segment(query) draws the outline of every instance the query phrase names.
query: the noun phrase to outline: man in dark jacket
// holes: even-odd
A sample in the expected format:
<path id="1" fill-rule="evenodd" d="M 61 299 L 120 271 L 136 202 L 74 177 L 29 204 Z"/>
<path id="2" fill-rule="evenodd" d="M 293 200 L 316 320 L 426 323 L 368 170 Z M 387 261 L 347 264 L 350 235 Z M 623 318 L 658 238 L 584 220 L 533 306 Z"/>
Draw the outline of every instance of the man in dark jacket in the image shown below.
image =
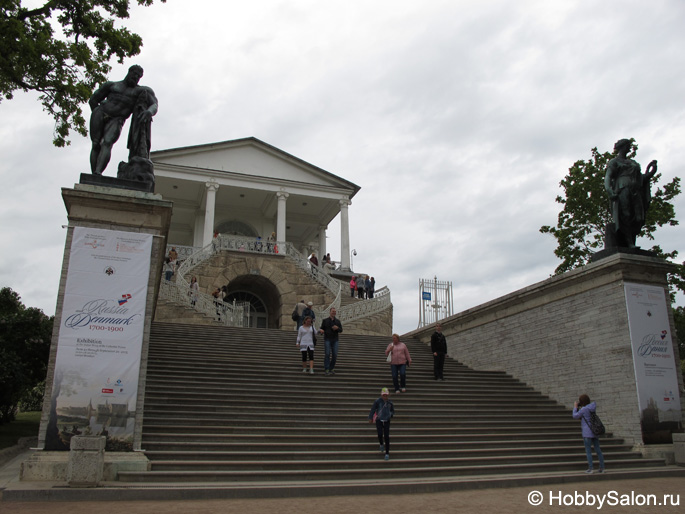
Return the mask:
<path id="1" fill-rule="evenodd" d="M 325 347 L 324 365 L 325 371 L 325 375 L 335 374 L 334 369 L 336 363 L 339 343 L 338 336 L 343 330 L 341 322 L 336 317 L 337 312 L 335 308 L 330 308 L 330 317 L 323 320 L 319 332 L 324 335 Z"/>
<path id="2" fill-rule="evenodd" d="M 436 326 L 436 330 L 431 337 L 431 350 L 433 354 L 434 362 L 434 379 L 444 381 L 443 372 L 444 363 L 447 353 L 447 345 L 445 337 L 442 333 L 442 328 L 440 322 Z"/>

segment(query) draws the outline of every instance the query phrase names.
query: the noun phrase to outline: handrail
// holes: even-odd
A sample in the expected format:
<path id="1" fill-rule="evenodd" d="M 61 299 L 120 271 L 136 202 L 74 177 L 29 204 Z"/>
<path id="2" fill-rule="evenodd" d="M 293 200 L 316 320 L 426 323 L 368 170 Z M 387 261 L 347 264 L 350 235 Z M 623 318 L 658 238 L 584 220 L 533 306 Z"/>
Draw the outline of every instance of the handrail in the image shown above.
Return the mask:
<path id="1" fill-rule="evenodd" d="M 391 298 L 390 291 L 386 285 L 374 293 L 374 299 L 361 300 L 348 305 L 344 306 L 337 310 L 337 316 L 341 322 L 354 320 L 376 314 L 385 310 L 391 306 Z"/>
<path id="2" fill-rule="evenodd" d="M 182 288 L 178 282 L 167 281 L 163 277 L 160 283 L 160 297 L 178 304 L 191 307 L 200 312 L 214 318 L 228 326 L 236 326 L 238 327 L 249 326 L 249 304 L 246 309 L 244 302 L 228 304 L 221 303 L 217 304 L 213 296 L 200 292 L 196 292 L 196 298 L 194 306 L 192 302 L 193 297 L 192 292 L 189 288 Z"/>
<path id="3" fill-rule="evenodd" d="M 219 235 L 213 239 L 211 243 L 203 248 L 197 248 L 174 245 L 177 249 L 180 261 L 181 249 L 186 257 L 177 269 L 176 278 L 176 285 L 181 290 L 189 290 L 189 284 L 185 277 L 188 272 L 217 253 L 222 250 L 261 254 L 267 254 L 283 256 L 288 258 L 312 279 L 316 281 L 336 295 L 334 301 L 328 306 L 320 310 L 315 308 L 316 319 L 323 319 L 328 316 L 331 308 L 336 308 L 340 320 L 350 321 L 384 311 L 391 305 L 390 292 L 387 286 L 376 291 L 373 299 L 369 299 L 341 307 L 341 300 L 343 288 L 343 282 L 330 276 L 322 269 L 314 265 L 303 256 L 291 243 L 266 241 L 252 237 L 227 235 Z M 201 293 L 197 296 L 203 295 L 212 300 L 209 306 L 206 300 L 202 302 L 203 308 L 196 307 L 209 315 L 212 311 L 214 297 Z M 190 253 L 191 248 L 196 251 Z"/>

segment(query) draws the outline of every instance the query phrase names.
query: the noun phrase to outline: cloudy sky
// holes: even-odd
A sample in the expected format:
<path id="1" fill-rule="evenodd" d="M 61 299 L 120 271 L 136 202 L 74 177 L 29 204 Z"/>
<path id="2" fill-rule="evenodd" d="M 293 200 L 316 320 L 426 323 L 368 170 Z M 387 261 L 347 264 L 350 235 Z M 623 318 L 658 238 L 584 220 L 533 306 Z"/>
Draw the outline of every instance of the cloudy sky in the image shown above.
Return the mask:
<path id="1" fill-rule="evenodd" d="M 153 151 L 253 136 L 362 186 L 350 209 L 351 245 L 358 253 L 353 262 L 355 271 L 375 275 L 378 286 L 389 285 L 395 309 L 395 331 L 404 333 L 418 326 L 420 278 L 452 281 L 456 313 L 550 277 L 558 263 L 553 236 L 538 233 L 541 225 L 557 224 L 559 182 L 576 159 L 589 159 L 592 146 L 607 152 L 618 138 L 634 137 L 640 146 L 637 159 L 644 167 L 657 158 L 664 182 L 683 174 L 685 162 L 685 3 L 680 0 L 524 1 L 404 0 L 262 0 L 250 3 L 227 0 L 171 0 L 148 8 L 134 8 L 127 26 L 142 36 L 145 48 L 137 58 L 114 67 L 110 78 L 120 80 L 133 62 L 145 67 L 142 84 L 153 87 L 161 103 L 153 128 Z M 26 304 L 54 314 L 67 222 L 60 188 L 74 186 L 81 172 L 88 172 L 89 140 L 73 134 L 72 146 L 60 150 L 51 146 L 53 123 L 32 94 L 18 94 L 14 100 L 0 102 L 1 254 L 0 285 L 14 288 Z M 656 240 L 666 250 L 677 249 L 685 259 L 683 227 L 659 229 Z M 339 260 L 339 220 L 330 224 L 328 249 Z M 116 145 L 112 163 L 126 159 L 125 137 Z M 675 201 L 677 217 L 685 214 L 685 194 Z M 111 163 L 105 174 L 117 174 Z"/>

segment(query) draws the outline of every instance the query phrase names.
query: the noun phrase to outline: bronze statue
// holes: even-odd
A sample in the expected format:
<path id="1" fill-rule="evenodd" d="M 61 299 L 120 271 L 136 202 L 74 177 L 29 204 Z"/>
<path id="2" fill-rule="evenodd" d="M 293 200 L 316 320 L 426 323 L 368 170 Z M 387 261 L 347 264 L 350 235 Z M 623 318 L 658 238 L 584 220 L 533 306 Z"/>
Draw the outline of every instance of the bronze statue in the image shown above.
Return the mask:
<path id="1" fill-rule="evenodd" d="M 123 81 L 115 82 L 107 82 L 94 92 L 89 101 L 92 112 L 90 120 L 90 133 L 92 144 L 90 159 L 92 174 L 101 175 L 109 162 L 113 146 L 119 138 L 126 119 L 133 114 L 128 140 L 129 163 L 120 162 L 118 177 L 154 183 L 154 176 L 149 158 L 151 119 L 158 111 L 158 102 L 153 90 L 149 87 L 137 85 L 143 74 L 143 68 L 137 65 L 132 65 Z"/>
<path id="2" fill-rule="evenodd" d="M 641 173 L 640 164 L 627 157 L 631 147 L 631 139 L 620 139 L 614 146 L 615 157 L 608 162 L 605 178 L 605 188 L 610 198 L 613 223 L 608 224 L 605 239 L 606 248 L 615 247 L 637 248 L 635 239 L 644 225 L 647 211 L 651 200 L 650 185 L 650 180 L 657 171 L 657 160 L 651 161 L 647 167 L 645 174 Z"/>

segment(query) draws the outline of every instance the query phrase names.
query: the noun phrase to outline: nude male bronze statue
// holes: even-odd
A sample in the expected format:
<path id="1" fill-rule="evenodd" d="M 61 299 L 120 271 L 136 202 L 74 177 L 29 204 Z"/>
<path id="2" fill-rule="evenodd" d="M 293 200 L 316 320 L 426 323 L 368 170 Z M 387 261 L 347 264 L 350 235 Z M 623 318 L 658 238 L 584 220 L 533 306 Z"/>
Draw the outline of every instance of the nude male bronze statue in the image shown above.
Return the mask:
<path id="1" fill-rule="evenodd" d="M 137 84 L 143 75 L 143 68 L 137 65 L 132 65 L 123 81 L 107 82 L 94 92 L 89 102 L 92 112 L 90 120 L 90 135 L 92 142 L 90 158 L 91 170 L 93 174 L 101 175 L 109 162 L 113 146 L 119 138 L 125 121 L 133 114 L 128 140 L 129 156 L 129 164 L 135 156 L 149 161 L 151 120 L 158 110 L 158 102 L 153 89 Z"/>

